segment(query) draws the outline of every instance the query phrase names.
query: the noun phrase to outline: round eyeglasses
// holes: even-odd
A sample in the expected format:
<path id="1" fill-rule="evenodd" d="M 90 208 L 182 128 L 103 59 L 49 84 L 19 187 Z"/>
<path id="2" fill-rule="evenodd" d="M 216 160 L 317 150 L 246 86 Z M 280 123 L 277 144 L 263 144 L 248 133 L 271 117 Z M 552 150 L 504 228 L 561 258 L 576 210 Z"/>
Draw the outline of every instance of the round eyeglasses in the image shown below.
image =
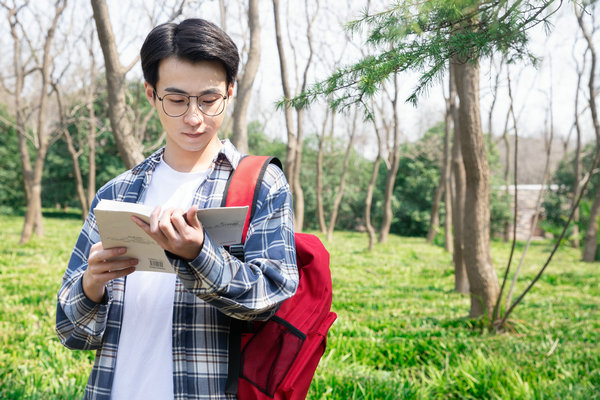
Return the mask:
<path id="1" fill-rule="evenodd" d="M 225 110 L 225 101 L 228 97 L 218 93 L 210 93 L 198 96 L 191 96 L 183 94 L 165 94 L 162 98 L 154 91 L 155 95 L 162 104 L 163 111 L 170 117 L 179 117 L 185 114 L 188 110 L 191 102 L 191 98 L 195 98 L 199 110 L 206 116 L 212 117 L 220 115 Z"/>

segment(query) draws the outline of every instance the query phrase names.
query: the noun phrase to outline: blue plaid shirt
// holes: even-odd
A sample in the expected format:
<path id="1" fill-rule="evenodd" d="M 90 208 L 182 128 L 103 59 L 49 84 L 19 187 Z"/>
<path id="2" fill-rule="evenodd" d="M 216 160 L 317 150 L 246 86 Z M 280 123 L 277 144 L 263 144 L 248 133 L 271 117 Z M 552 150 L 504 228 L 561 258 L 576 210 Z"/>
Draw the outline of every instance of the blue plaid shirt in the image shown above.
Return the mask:
<path id="1" fill-rule="evenodd" d="M 173 378 L 175 399 L 230 399 L 235 397 L 224 393 L 228 367 L 228 340 L 231 317 L 248 320 L 267 319 L 275 313 L 279 304 L 295 293 L 298 283 L 293 225 L 292 202 L 289 186 L 282 171 L 271 164 L 267 170 L 260 189 L 255 216 L 250 224 L 245 244 L 245 262 L 241 262 L 227 253 L 222 246 L 217 246 L 206 234 L 204 245 L 198 257 L 190 262 L 181 259 L 168 257 L 177 274 L 173 313 Z M 123 305 L 126 277 L 116 279 L 108 283 L 104 300 L 100 305 L 85 297 L 82 287 L 82 278 L 91 246 L 100 240 L 93 209 L 101 198 L 129 202 L 142 202 L 154 170 L 160 161 L 163 148 L 137 166 L 110 181 L 98 191 L 73 251 L 58 294 L 56 329 L 61 342 L 70 349 L 96 350 L 95 362 L 85 390 L 85 399 L 110 399 L 123 312 Z M 220 207 L 227 180 L 232 170 L 236 168 L 242 156 L 227 139 L 213 163 L 207 179 L 196 191 L 193 202 L 200 208 Z"/>

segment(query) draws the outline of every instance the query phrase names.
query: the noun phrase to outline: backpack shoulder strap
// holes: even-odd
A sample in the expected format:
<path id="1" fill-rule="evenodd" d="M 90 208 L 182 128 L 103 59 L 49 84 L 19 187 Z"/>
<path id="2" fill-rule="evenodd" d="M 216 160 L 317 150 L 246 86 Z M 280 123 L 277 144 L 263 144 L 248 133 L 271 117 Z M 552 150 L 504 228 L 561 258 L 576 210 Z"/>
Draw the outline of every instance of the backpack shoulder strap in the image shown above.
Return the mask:
<path id="1" fill-rule="evenodd" d="M 237 168 L 233 171 L 228 180 L 222 202 L 222 206 L 249 206 L 248 212 L 245 222 L 242 237 L 242 242 L 244 242 L 246 237 L 249 224 L 254 216 L 256 209 L 256 204 L 262 181 L 268 165 L 272 163 L 282 169 L 282 165 L 278 158 L 266 156 L 244 156 L 240 162 Z"/>
<path id="2" fill-rule="evenodd" d="M 250 222 L 254 216 L 256 209 L 256 205 L 261 184 L 268 165 L 272 163 L 282 168 L 280 160 L 275 157 L 263 156 L 244 156 L 238 166 L 231 174 L 226 185 L 221 206 L 249 206 L 244 226 L 242 237 L 242 244 L 245 240 Z M 231 319 L 229 342 L 228 373 L 225 392 L 228 394 L 237 394 L 238 388 L 238 381 L 241 369 L 241 336 L 244 326 L 243 322 L 235 319 Z"/>

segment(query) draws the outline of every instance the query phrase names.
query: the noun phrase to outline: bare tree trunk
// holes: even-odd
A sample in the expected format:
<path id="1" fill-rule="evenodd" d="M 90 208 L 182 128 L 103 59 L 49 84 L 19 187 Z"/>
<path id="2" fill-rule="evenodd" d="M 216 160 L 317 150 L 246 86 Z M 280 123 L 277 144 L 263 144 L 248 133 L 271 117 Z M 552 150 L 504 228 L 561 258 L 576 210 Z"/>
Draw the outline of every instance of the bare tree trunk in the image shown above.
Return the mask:
<path id="1" fill-rule="evenodd" d="M 125 74 L 128 70 L 121 64 L 112 28 L 107 6 L 105 0 L 91 0 L 95 22 L 105 62 L 109 108 L 109 118 L 119 153 L 127 168 L 131 168 L 139 163 L 144 159 L 142 143 L 133 135 L 133 126 L 127 115 Z"/>
<path id="2" fill-rule="evenodd" d="M 506 310 L 510 307 L 515 286 L 527 253 L 537 225 L 547 182 L 550 170 L 550 160 L 552 149 L 552 145 L 554 138 L 554 131 L 552 94 L 551 92 L 549 106 L 550 112 L 549 135 L 549 140 L 546 141 L 546 156 L 541 188 L 536 201 L 534 218 L 528 234 L 527 240 L 518 265 L 513 276 L 506 300 Z M 519 136 L 517 130 L 517 126 L 516 119 L 512 105 L 514 104 L 512 93 L 510 76 L 507 70 L 508 91 L 511 103 L 510 110 L 512 116 L 515 132 L 516 144 Z M 514 157 L 518 157 L 516 153 Z M 517 193 L 515 187 L 515 194 Z M 518 199 L 515 197 L 515 201 Z"/>
<path id="3" fill-rule="evenodd" d="M 33 143 L 36 151 L 35 158 L 32 165 L 27 144 L 27 127 L 22 102 L 22 94 L 25 82 L 27 64 L 22 59 L 21 39 L 17 30 L 22 23 L 17 15 L 22 8 L 16 6 L 10 7 L 4 2 L 0 3 L 8 12 L 8 19 L 13 45 L 14 56 L 13 64 L 16 81 L 16 88 L 14 93 L 17 118 L 17 132 L 19 136 L 19 148 L 22 165 L 27 208 L 20 240 L 21 244 L 27 243 L 34 233 L 39 236 L 43 236 L 42 203 L 41 197 L 42 191 L 42 179 L 45 160 L 50 142 L 50 134 L 47 128 L 47 120 L 51 66 L 53 60 L 51 54 L 53 42 L 59 20 L 68 2 L 64 0 L 55 2 L 53 19 L 46 33 L 40 61 L 35 53 L 39 50 L 30 47 L 30 59 L 34 59 L 39 63 L 31 70 L 40 72 L 39 87 L 37 87 L 39 102 L 36 106 L 37 122 L 34 133 Z"/>
<path id="4" fill-rule="evenodd" d="M 285 111 L 286 127 L 288 134 L 287 152 L 286 157 L 285 168 L 291 187 L 294 200 L 294 223 L 296 231 L 302 231 L 304 218 L 304 199 L 303 192 L 300 181 L 300 177 L 303 145 L 304 115 L 304 110 L 300 109 L 296 110 L 297 117 L 296 121 L 297 125 L 296 134 L 294 134 L 293 123 L 293 115 L 291 107 L 286 107 Z M 273 4 L 275 24 L 276 39 L 279 56 L 282 85 L 285 98 L 291 98 L 285 55 L 283 45 L 282 33 L 280 21 L 279 0 L 273 0 Z M 319 7 L 319 1 L 312 17 L 309 16 L 308 6 L 305 2 L 307 25 L 306 33 L 309 51 L 308 58 L 304 70 L 303 78 L 297 80 L 301 82 L 300 91 L 304 91 L 307 85 L 308 79 L 308 71 L 311 65 L 313 56 L 312 36 L 311 29 L 317 15 Z"/>
<path id="5" fill-rule="evenodd" d="M 445 251 L 452 253 L 453 249 L 453 234 L 452 229 L 453 223 L 452 212 L 453 214 L 452 201 L 452 187 L 452 178 L 450 174 L 451 167 L 449 164 L 448 170 L 448 174 L 447 179 L 445 183 L 444 200 L 445 213 L 444 228 L 444 247 Z"/>
<path id="6" fill-rule="evenodd" d="M 85 192 L 79 159 L 80 152 L 76 149 L 67 125 L 67 120 L 65 111 L 62 102 L 61 94 L 57 84 L 53 84 L 53 89 L 56 95 L 61 125 L 63 133 L 69 154 L 70 154 L 73 165 L 73 172 L 75 179 L 76 189 L 82 212 L 82 217 L 84 221 L 87 216 L 87 211 L 90 206 Z"/>
<path id="7" fill-rule="evenodd" d="M 380 165 L 382 160 L 383 146 L 383 139 L 375 120 L 373 124 L 375 130 L 378 146 L 378 153 L 374 162 L 370 180 L 368 185 L 366 198 L 365 201 L 365 211 L 364 215 L 366 228 L 369 239 L 368 251 L 373 251 L 376 238 L 376 231 L 372 223 L 371 216 L 372 201 Z"/>
<path id="8" fill-rule="evenodd" d="M 303 144 L 304 120 L 304 109 L 299 109 L 297 112 L 297 141 L 295 161 L 292 171 L 292 182 L 294 189 L 294 226 L 296 230 L 300 232 L 303 230 L 304 214 L 304 195 L 300 180 Z"/>
<path id="9" fill-rule="evenodd" d="M 588 83 L 589 96 L 588 98 L 590 110 L 596 138 L 596 143 L 597 149 L 600 149 L 600 121 L 597 113 L 596 100 L 597 90 L 595 86 L 596 65 L 597 61 L 596 51 L 592 37 L 584 23 L 582 14 L 578 7 L 575 7 L 578 22 L 584 37 L 587 43 L 591 61 L 590 72 Z M 583 261 L 590 262 L 594 261 L 596 256 L 598 236 L 598 218 L 600 215 L 600 186 L 595 195 L 594 201 L 590 213 L 590 217 L 584 240 Z"/>
<path id="10" fill-rule="evenodd" d="M 394 77 L 394 96 L 392 100 L 394 127 L 393 125 L 394 132 L 393 147 L 390 153 L 390 166 L 387 173 L 384 194 L 384 210 L 382 224 L 380 228 L 378 242 L 383 243 L 387 242 L 393 218 L 392 201 L 395 182 L 399 166 L 400 154 L 400 135 L 399 118 L 397 106 L 399 88 L 397 74 Z"/>
<path id="11" fill-rule="evenodd" d="M 444 244 L 445 251 L 451 252 L 453 239 L 452 230 L 452 205 L 451 184 L 452 168 L 451 164 L 452 160 L 452 146 L 451 142 L 452 138 L 452 128 L 453 114 L 452 105 L 456 100 L 449 97 L 445 100 L 446 105 L 445 120 L 444 158 L 444 205 L 445 209 Z"/>
<path id="12" fill-rule="evenodd" d="M 284 111 L 287 134 L 287 142 L 286 157 L 284 169 L 288 176 L 294 201 L 296 201 L 296 197 L 294 181 L 294 169 L 296 162 L 296 157 L 298 144 L 296 133 L 293 126 L 293 110 L 289 107 L 285 107 Z M 273 0 L 274 15 L 276 38 L 277 47 L 279 56 L 279 61 L 282 86 L 284 97 L 289 99 L 292 95 L 289 83 L 288 73 L 280 20 L 279 0 Z M 294 203 L 295 213 L 295 226 L 297 226 L 296 219 L 298 217 L 296 211 L 296 203 Z"/>
<path id="13" fill-rule="evenodd" d="M 323 171 L 323 160 L 327 125 L 330 113 L 330 107 L 327 107 L 321 134 L 319 140 L 319 146 L 317 155 L 316 176 L 316 205 L 320 231 L 323 233 L 327 233 L 327 229 L 324 215 L 323 198 L 323 185 L 322 181 Z M 332 128 L 333 130 L 334 123 L 335 113 L 332 116 Z"/>
<path id="14" fill-rule="evenodd" d="M 247 112 L 250 101 L 253 84 L 257 73 L 261 55 L 260 36 L 261 29 L 260 24 L 258 0 L 249 0 L 248 11 L 248 20 L 250 31 L 250 44 L 248 52 L 247 61 L 243 70 L 243 74 L 237 80 L 238 85 L 235 106 L 233 113 L 233 133 L 231 139 L 232 142 L 241 153 L 248 153 Z"/>
<path id="15" fill-rule="evenodd" d="M 578 80 L 577 81 L 575 102 L 574 121 L 576 132 L 576 146 L 574 160 L 574 175 L 575 183 L 574 181 L 572 206 L 576 203 L 579 192 L 582 176 L 581 133 L 582 133 L 579 118 L 579 94 L 581 87 L 581 83 L 585 67 L 585 56 L 584 59 L 584 66 L 579 70 L 579 65 L 576 59 Z M 580 248 L 580 234 L 579 229 L 580 215 L 579 206 L 574 211 L 573 222 L 574 220 L 572 235 L 572 243 L 574 248 Z"/>
<path id="16" fill-rule="evenodd" d="M 490 174 L 485 149 L 485 141 L 481 126 L 479 99 L 479 66 L 474 62 L 455 64 L 456 72 L 455 76 L 458 96 L 460 100 L 459 115 L 459 128 L 466 178 L 465 212 L 463 230 L 464 258 L 470 286 L 471 302 L 470 317 L 475 318 L 485 315 L 491 318 L 493 309 L 499 293 L 498 279 L 492 264 L 489 242 L 490 230 L 490 212 L 489 208 L 490 190 L 489 184 Z"/>
<path id="17" fill-rule="evenodd" d="M 577 95 L 575 110 L 576 141 L 576 146 L 574 160 L 574 181 L 572 205 L 574 205 L 578 196 L 582 177 L 581 168 L 582 161 L 581 152 L 581 127 L 579 121 L 578 108 L 579 86 L 579 82 L 581 78 L 579 74 Z M 574 221 L 572 233 L 572 243 L 574 248 L 580 248 L 579 231 L 579 223 L 580 217 L 579 206 L 574 211 L 573 221 Z"/>
<path id="18" fill-rule="evenodd" d="M 333 238 L 333 234 L 339 210 L 343 196 L 345 187 L 346 176 L 348 171 L 348 167 L 349 161 L 353 146 L 355 137 L 356 135 L 358 110 L 355 110 L 354 120 L 353 123 L 352 130 L 347 147 L 343 163 L 343 167 L 342 174 L 340 178 L 340 184 L 337 190 L 332 209 L 329 226 L 327 234 L 327 238 L 330 242 Z"/>
<path id="19" fill-rule="evenodd" d="M 460 293 L 469 294 L 469 283 L 463 255 L 463 223 L 465 196 L 465 185 L 466 179 L 461 147 L 460 124 L 456 99 L 455 69 L 452 62 L 450 62 L 449 69 L 449 89 L 450 111 L 452 116 L 454 129 L 452 152 L 452 168 L 454 184 L 454 189 L 452 195 L 452 222 L 454 236 L 453 239 L 453 258 L 455 282 L 455 291 Z"/>
<path id="20" fill-rule="evenodd" d="M 73 163 L 73 170 L 75 178 L 76 188 L 79 201 L 82 212 L 82 217 L 85 221 L 90 205 L 87 198 L 85 189 L 83 184 L 83 180 L 79 160 L 79 152 L 75 149 L 71 135 L 66 126 L 64 130 L 64 135 L 68 150 L 69 154 Z"/>
<path id="21" fill-rule="evenodd" d="M 575 62 L 577 75 L 577 83 L 575 93 L 574 120 L 574 126 L 576 133 L 576 145 L 574 159 L 574 181 L 573 186 L 571 208 L 573 208 L 578 198 L 582 177 L 581 132 L 581 126 L 579 118 L 579 99 L 582 81 L 585 69 L 585 53 L 583 59 L 583 64 L 581 67 L 577 58 L 573 52 L 573 61 Z M 579 226 L 580 216 L 579 205 L 574 209 L 573 220 L 573 227 L 571 237 L 571 243 L 574 248 L 580 248 L 580 235 Z M 565 154 L 568 147 L 568 140 L 565 143 Z"/>
<path id="22" fill-rule="evenodd" d="M 275 25 L 276 39 L 279 57 L 279 61 L 282 86 L 284 97 L 289 99 L 292 96 L 289 84 L 288 72 L 280 22 L 279 0 L 273 0 Z M 284 108 L 285 114 L 285 119 L 287 134 L 287 147 L 285 165 L 285 170 L 288 174 L 291 174 L 295 163 L 296 147 L 297 145 L 296 134 L 293 127 L 293 110 L 289 107 Z M 291 179 L 289 175 L 287 179 Z M 294 188 L 292 186 L 292 193 Z"/>
<path id="23" fill-rule="evenodd" d="M 368 247 L 369 251 L 373 251 L 376 238 L 376 232 L 372 224 L 371 217 L 371 212 L 374 189 L 377 178 L 379 167 L 382 159 L 381 152 L 379 152 L 373 164 L 373 168 L 370 181 L 367 190 L 367 195 L 365 201 L 365 223 L 366 229 L 368 233 L 369 239 L 369 243 Z"/>
<path id="24" fill-rule="evenodd" d="M 440 167 L 440 171 L 439 182 L 434 195 L 430 216 L 430 227 L 426 239 L 428 243 L 432 243 L 439 229 L 439 210 L 442 197 L 446 192 L 450 175 L 450 142 L 451 132 L 450 125 L 451 119 L 449 99 L 446 99 L 445 133 L 444 140 L 443 158 Z"/>
<path id="25" fill-rule="evenodd" d="M 505 165 L 503 178 L 505 183 L 505 193 L 508 199 L 510 196 L 510 161 L 511 147 L 508 135 L 508 127 L 510 112 L 510 107 L 507 112 L 503 134 L 502 139 L 504 143 L 505 149 Z M 510 234 L 510 223 L 508 219 L 504 221 L 503 228 L 503 241 L 508 242 Z"/>
<path id="26" fill-rule="evenodd" d="M 27 129 L 22 96 L 26 76 L 25 67 L 23 63 L 21 45 L 21 40 L 17 32 L 18 18 L 18 14 L 19 10 L 16 6 L 11 9 L 7 5 L 1 4 L 8 10 L 8 21 L 10 25 L 11 32 L 11 36 L 13 40 L 13 68 L 15 79 L 15 85 L 14 96 L 16 112 L 16 128 L 18 136 L 19 151 L 28 211 L 34 197 L 32 184 L 33 178 L 33 170 L 31 162 L 31 158 L 27 146 Z M 35 229 L 37 229 L 35 213 L 25 217 L 20 243 L 22 244 L 27 242 Z"/>
<path id="27" fill-rule="evenodd" d="M 494 140 L 493 135 L 493 115 L 498 96 L 498 89 L 499 87 L 501 70 L 504 63 L 504 58 L 502 58 L 499 69 L 496 74 L 494 87 L 492 91 L 492 97 L 493 95 L 492 102 L 488 114 L 488 119 L 487 123 L 488 127 L 488 146 L 490 147 Z"/>
<path id="28" fill-rule="evenodd" d="M 221 29 L 226 32 L 227 31 L 226 22 L 226 7 L 225 0 L 219 0 L 220 18 Z M 251 3 L 254 0 L 250 0 Z"/>
<path id="29" fill-rule="evenodd" d="M 441 201 L 444 191 L 446 185 L 445 176 L 445 161 L 443 161 L 440 170 L 440 174 L 438 184 L 436 188 L 432 203 L 430 214 L 430 226 L 426 238 L 427 243 L 432 243 L 439 230 L 439 210 Z"/>
<path id="30" fill-rule="evenodd" d="M 88 129 L 87 141 L 89 154 L 88 155 L 89 170 L 87 188 L 87 200 L 88 208 L 85 212 L 86 216 L 93 201 L 96 189 L 96 158 L 95 160 L 96 152 L 96 119 L 94 107 L 94 90 L 90 90 L 87 100 L 88 118 Z"/>

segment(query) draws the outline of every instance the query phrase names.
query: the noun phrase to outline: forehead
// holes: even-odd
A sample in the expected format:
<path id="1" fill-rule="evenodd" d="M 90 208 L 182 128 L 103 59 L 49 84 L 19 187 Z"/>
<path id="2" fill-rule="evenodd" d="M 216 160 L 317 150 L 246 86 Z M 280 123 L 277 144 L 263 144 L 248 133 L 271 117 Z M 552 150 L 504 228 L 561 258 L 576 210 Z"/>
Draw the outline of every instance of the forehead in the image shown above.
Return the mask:
<path id="1" fill-rule="evenodd" d="M 168 87 L 175 88 L 191 93 L 199 92 L 208 88 L 217 88 L 226 89 L 226 72 L 223 66 L 217 61 L 206 61 L 192 62 L 174 57 L 170 57 L 161 61 L 159 65 L 159 78 L 157 82 L 157 89 L 162 90 Z"/>

